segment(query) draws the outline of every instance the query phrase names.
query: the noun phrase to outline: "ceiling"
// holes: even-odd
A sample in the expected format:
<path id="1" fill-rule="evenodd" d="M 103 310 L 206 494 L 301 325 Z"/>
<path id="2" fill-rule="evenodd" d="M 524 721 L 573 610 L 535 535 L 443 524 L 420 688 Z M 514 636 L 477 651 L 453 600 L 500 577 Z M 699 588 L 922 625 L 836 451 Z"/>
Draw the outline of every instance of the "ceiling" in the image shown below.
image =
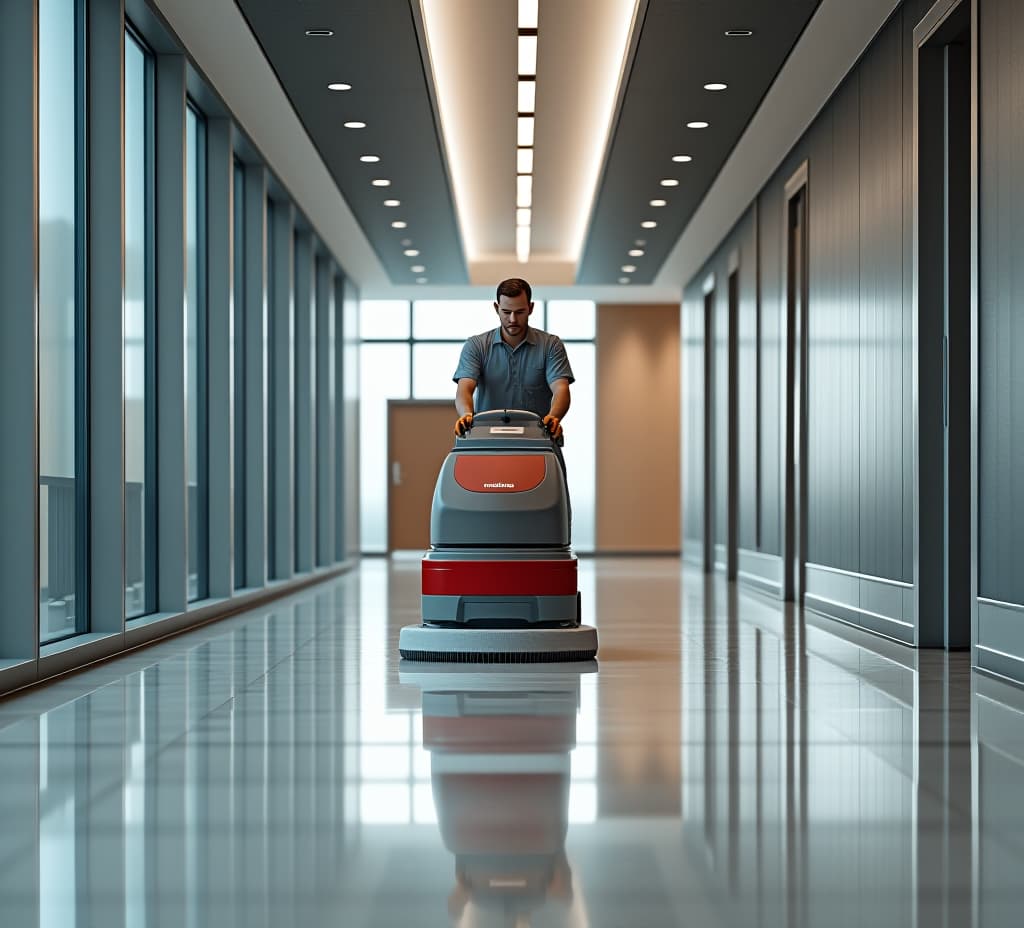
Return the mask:
<path id="1" fill-rule="evenodd" d="M 527 266 L 515 261 L 516 0 L 443 0 L 459 10 L 445 44 L 428 35 L 423 13 L 440 0 L 235 0 L 288 97 L 393 285 L 480 283 L 517 273 L 543 284 L 614 284 L 627 275 L 632 285 L 652 283 L 818 5 L 818 0 L 629 0 L 629 18 L 623 19 L 623 0 L 540 0 L 533 246 Z M 453 86 L 466 88 L 456 96 L 468 109 L 461 135 L 474 143 L 457 142 L 443 97 Z M 613 86 L 612 107 L 602 116 L 592 102 L 592 90 L 601 83 Z M 752 37 L 725 38 L 727 29 L 752 29 Z M 729 84 L 724 92 L 703 90 L 709 80 Z M 686 121 L 708 120 L 707 130 L 686 129 Z M 328 83 L 350 83 L 352 90 L 331 92 Z M 466 158 L 473 158 L 471 184 L 465 182 Z M 364 121 L 365 129 L 344 129 L 348 120 Z M 675 154 L 691 154 L 690 163 L 672 163 Z M 641 230 L 640 221 L 657 220 L 657 229 Z M 662 209 L 647 205 L 656 196 L 668 201 Z M 379 155 L 378 164 L 360 162 L 363 154 Z M 677 187 L 661 188 L 660 179 L 678 179 Z M 314 29 L 331 30 L 331 36 L 306 36 Z M 373 179 L 389 179 L 389 187 L 373 187 Z M 399 199 L 400 207 L 384 207 L 384 199 Z M 626 251 L 639 248 L 645 254 L 630 259 Z M 457 76 L 454 86 L 438 66 Z M 634 33 L 623 25 L 637 16 Z"/>

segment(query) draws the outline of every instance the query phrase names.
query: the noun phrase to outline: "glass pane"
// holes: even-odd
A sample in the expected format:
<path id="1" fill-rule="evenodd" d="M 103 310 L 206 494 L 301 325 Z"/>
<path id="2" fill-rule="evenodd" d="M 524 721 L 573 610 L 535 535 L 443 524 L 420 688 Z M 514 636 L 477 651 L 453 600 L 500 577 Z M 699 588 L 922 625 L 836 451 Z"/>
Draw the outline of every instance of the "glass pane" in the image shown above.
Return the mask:
<path id="1" fill-rule="evenodd" d="M 454 405 L 455 387 L 452 376 L 457 366 L 463 342 L 416 344 L 413 349 L 413 399 L 451 399 Z"/>
<path id="2" fill-rule="evenodd" d="M 200 302 L 202 269 L 201 264 L 202 205 L 204 196 L 201 158 L 202 126 L 197 113 L 189 106 L 186 115 L 186 245 L 185 328 L 185 386 L 188 549 L 188 599 L 192 601 L 206 596 L 205 542 L 206 528 L 205 486 L 202 463 L 205 457 L 205 431 L 202 413 L 201 392 L 205 385 L 201 383 L 202 361 L 204 350 L 202 325 L 204 316 Z"/>
<path id="3" fill-rule="evenodd" d="M 126 34 L 125 49 L 125 234 L 124 353 L 125 571 L 125 616 L 130 619 L 154 610 L 153 544 L 151 518 L 151 503 L 155 488 L 147 477 L 153 468 L 151 435 L 154 426 L 150 412 L 154 398 L 149 393 L 152 370 L 150 344 L 152 336 L 149 308 L 149 284 L 148 261 L 151 216 L 147 210 L 147 191 L 151 154 L 148 143 L 148 123 L 150 104 L 147 89 L 148 55 L 132 35 Z"/>
<path id="4" fill-rule="evenodd" d="M 492 300 L 420 300 L 413 303 L 413 337 L 419 339 L 464 339 L 472 335 L 481 333 L 497 327 L 498 323 Z"/>
<path id="5" fill-rule="evenodd" d="M 236 162 L 234 168 L 233 272 L 234 276 L 233 315 L 234 365 L 234 536 L 235 588 L 246 587 L 245 565 L 246 551 L 246 457 L 245 448 L 246 436 L 244 324 L 245 291 L 244 270 L 244 237 L 245 219 L 244 198 L 245 188 L 243 167 Z"/>
<path id="6" fill-rule="evenodd" d="M 384 552 L 387 544 L 387 399 L 409 399 L 409 344 L 373 344 L 360 346 L 360 417 L 364 426 L 360 434 L 360 504 L 362 550 L 368 552 Z"/>
<path id="7" fill-rule="evenodd" d="M 409 302 L 400 300 L 367 300 L 361 302 L 359 314 L 360 324 L 360 338 L 365 340 L 380 339 L 409 339 Z"/>
<path id="8" fill-rule="evenodd" d="M 39 401 L 40 640 L 44 642 L 84 630 L 84 608 L 75 608 L 81 552 L 76 542 L 80 521 L 76 480 L 80 441 L 77 410 L 79 369 L 77 333 L 80 329 L 77 264 L 78 253 L 76 144 L 78 140 L 77 93 L 80 83 L 76 60 L 76 0 L 39 0 L 39 259 Z"/>
<path id="9" fill-rule="evenodd" d="M 595 542 L 595 495 L 596 485 L 595 462 L 596 440 L 596 352 L 594 343 L 571 343 L 565 345 L 576 380 L 571 389 L 571 408 L 566 418 L 564 454 L 573 514 L 572 538 L 574 549 L 583 552 L 594 551 Z"/>
<path id="10" fill-rule="evenodd" d="M 548 300 L 547 317 L 548 331 L 558 335 L 563 339 L 593 339 L 596 335 L 596 309 L 594 301 L 574 300 Z"/>

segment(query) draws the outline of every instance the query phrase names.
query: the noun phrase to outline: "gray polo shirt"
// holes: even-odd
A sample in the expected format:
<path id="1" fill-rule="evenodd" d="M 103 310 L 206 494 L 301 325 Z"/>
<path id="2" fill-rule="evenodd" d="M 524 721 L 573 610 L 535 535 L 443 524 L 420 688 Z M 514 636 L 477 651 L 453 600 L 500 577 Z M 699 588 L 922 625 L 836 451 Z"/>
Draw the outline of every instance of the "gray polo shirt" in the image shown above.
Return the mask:
<path id="1" fill-rule="evenodd" d="M 502 340 L 500 327 L 468 338 L 463 347 L 453 381 L 457 383 L 461 378 L 470 378 L 478 382 L 473 405 L 476 412 L 494 409 L 526 409 L 542 416 L 549 414 L 552 394 L 550 384 L 559 379 L 566 379 L 572 384 L 574 378 L 563 343 L 558 336 L 530 327 L 524 339 L 513 349 Z"/>

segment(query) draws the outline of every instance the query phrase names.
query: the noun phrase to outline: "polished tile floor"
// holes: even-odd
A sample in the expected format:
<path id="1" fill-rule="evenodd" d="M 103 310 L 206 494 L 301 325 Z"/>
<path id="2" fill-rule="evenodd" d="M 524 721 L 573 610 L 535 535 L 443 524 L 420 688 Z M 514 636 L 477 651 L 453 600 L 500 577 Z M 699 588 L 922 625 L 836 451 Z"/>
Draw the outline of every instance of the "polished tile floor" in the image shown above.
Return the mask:
<path id="1" fill-rule="evenodd" d="M 747 594 L 667 560 L 589 560 L 582 565 L 584 617 L 601 631 L 599 665 L 460 673 L 398 667 L 399 627 L 417 618 L 417 562 L 371 560 L 341 579 L 0 703 L 0 926 L 79 926 L 568 926 L 1024 926 L 1024 691 L 970 673 L 966 656 L 915 652 Z"/>

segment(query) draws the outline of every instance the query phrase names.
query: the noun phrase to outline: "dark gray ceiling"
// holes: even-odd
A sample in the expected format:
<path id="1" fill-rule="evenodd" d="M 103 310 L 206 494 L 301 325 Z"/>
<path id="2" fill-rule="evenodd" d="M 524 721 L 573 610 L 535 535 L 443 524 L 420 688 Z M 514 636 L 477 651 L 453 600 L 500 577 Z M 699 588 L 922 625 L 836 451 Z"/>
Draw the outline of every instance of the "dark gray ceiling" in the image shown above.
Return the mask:
<path id="1" fill-rule="evenodd" d="M 432 284 L 466 284 L 466 266 L 416 23 L 410 0 L 236 0 L 312 139 L 394 284 L 410 284 L 418 276 L 409 267 L 422 263 Z M 636 284 L 651 283 L 738 140 L 820 0 L 649 0 L 599 189 L 577 278 L 581 284 L 616 284 L 626 263 L 637 266 L 629 278 Z M 337 93 L 326 90 L 332 80 L 351 83 L 352 91 Z M 643 258 L 627 257 L 637 238 L 645 240 Z M 702 89 L 710 80 L 728 83 L 728 90 L 716 93 Z M 750 38 L 726 38 L 724 32 L 735 29 L 754 30 Z M 306 29 L 333 29 L 330 38 L 306 37 Z M 353 131 L 342 127 L 344 120 L 365 120 L 367 128 Z M 685 128 L 690 120 L 707 120 L 711 127 L 700 131 Z M 363 153 L 379 154 L 381 164 L 369 165 L 358 160 Z M 421 253 L 417 258 L 403 256 L 405 238 Z M 370 186 L 377 176 L 392 180 L 389 189 Z M 389 225 L 396 218 L 409 222 L 406 231 L 396 231 Z M 403 201 L 399 209 L 383 207 L 383 200 L 393 197 Z M 661 178 L 678 178 L 678 188 L 659 187 Z M 691 163 L 673 164 L 673 154 L 693 155 Z M 658 221 L 656 230 L 640 229 L 644 218 Z M 669 206 L 653 209 L 648 202 L 661 196 Z"/>
<path id="2" fill-rule="evenodd" d="M 309 134 L 394 284 L 412 284 L 417 276 L 409 267 L 422 264 L 431 283 L 466 284 L 466 267 L 417 32 L 408 0 L 236 0 Z M 330 92 L 326 85 L 336 81 L 352 84 L 351 91 Z M 333 29 L 331 37 L 307 37 L 306 29 Z M 403 255 L 407 238 L 421 254 L 413 259 Z M 368 123 L 365 129 L 344 129 L 342 124 L 352 119 Z M 362 154 L 379 154 L 380 164 L 363 164 L 359 159 Z M 392 187 L 381 189 L 370 184 L 374 178 L 389 178 Z M 392 220 L 406 220 L 409 228 L 399 231 L 391 228 Z M 382 206 L 389 197 L 402 201 L 400 209 Z"/>
<path id="3" fill-rule="evenodd" d="M 817 6 L 820 0 L 650 0 L 648 5 L 593 214 L 577 280 L 584 284 L 616 284 L 626 264 L 637 268 L 629 276 L 632 283 L 651 283 L 727 158 Z M 637 238 L 645 241 L 643 257 L 627 257 Z M 712 93 L 702 88 L 711 81 L 729 84 L 726 91 Z M 752 37 L 726 38 L 726 30 L 753 30 Z M 687 121 L 704 120 L 711 126 L 700 130 L 686 129 Z M 674 154 L 691 154 L 693 162 L 676 164 L 671 159 Z M 681 182 L 677 188 L 663 188 L 659 181 L 674 178 Z M 649 219 L 659 222 L 655 230 L 642 230 L 640 222 Z M 653 208 L 648 203 L 657 197 L 668 201 L 667 207 Z"/>

